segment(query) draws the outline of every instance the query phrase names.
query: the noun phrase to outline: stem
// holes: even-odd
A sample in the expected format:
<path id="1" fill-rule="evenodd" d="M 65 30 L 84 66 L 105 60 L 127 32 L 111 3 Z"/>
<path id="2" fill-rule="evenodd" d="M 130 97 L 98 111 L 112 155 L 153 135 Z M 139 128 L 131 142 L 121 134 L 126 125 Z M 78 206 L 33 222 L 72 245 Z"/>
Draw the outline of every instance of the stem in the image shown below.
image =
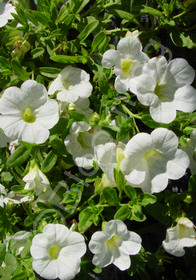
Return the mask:
<path id="1" fill-rule="evenodd" d="M 184 11 L 183 12 L 173 17 L 173 19 L 179 18 L 180 17 L 187 13 L 188 12 Z"/>
<path id="2" fill-rule="evenodd" d="M 132 118 L 140 119 L 143 117 L 134 114 L 124 105 L 122 105 L 122 107 L 125 113 L 126 113 Z"/>
<path id="3" fill-rule="evenodd" d="M 115 33 L 121 31 L 121 32 L 124 31 L 129 31 L 129 29 L 127 28 L 115 28 L 117 29 L 107 30 L 106 29 L 106 34 L 108 34 L 108 35 L 112 33 Z"/>

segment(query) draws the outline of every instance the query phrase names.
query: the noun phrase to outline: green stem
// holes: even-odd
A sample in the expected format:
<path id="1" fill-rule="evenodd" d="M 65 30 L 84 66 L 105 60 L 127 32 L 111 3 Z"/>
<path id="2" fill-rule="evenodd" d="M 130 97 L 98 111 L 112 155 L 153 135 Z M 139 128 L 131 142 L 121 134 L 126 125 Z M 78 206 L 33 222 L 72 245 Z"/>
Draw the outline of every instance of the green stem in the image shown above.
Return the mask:
<path id="1" fill-rule="evenodd" d="M 127 28 L 122 28 L 124 29 L 120 28 L 115 28 L 117 29 L 107 30 L 106 29 L 106 34 L 108 34 L 108 35 L 112 33 L 120 32 L 121 30 L 121 32 L 124 31 L 129 31 L 129 29 Z"/>
<path id="2" fill-rule="evenodd" d="M 179 18 L 180 17 L 187 13 L 188 12 L 184 11 L 183 12 L 173 17 L 173 19 Z"/>
<path id="3" fill-rule="evenodd" d="M 137 133 L 140 133 L 139 129 L 136 123 L 135 118 L 137 119 L 141 119 L 141 116 L 136 115 L 131 112 L 125 105 L 122 105 L 122 107 L 125 113 L 127 113 L 133 120 L 135 128 Z"/>

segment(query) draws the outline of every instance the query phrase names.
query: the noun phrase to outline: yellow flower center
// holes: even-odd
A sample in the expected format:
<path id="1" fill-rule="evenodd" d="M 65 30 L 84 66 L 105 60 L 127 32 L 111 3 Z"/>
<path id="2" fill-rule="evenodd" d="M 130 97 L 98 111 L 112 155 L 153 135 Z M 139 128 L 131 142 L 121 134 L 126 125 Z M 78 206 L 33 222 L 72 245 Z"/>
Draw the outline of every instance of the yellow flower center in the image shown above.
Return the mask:
<path id="1" fill-rule="evenodd" d="M 125 59 L 127 60 L 123 60 L 121 65 L 122 67 L 122 71 L 124 75 L 124 76 L 129 77 L 131 75 L 130 72 L 133 67 L 135 63 L 130 59 Z"/>
<path id="2" fill-rule="evenodd" d="M 36 118 L 33 112 L 32 113 L 32 109 L 29 107 L 28 107 L 23 111 L 22 118 L 23 118 L 25 122 L 31 123 L 35 122 Z"/>
<path id="3" fill-rule="evenodd" d="M 49 250 L 49 254 L 52 259 L 57 259 L 60 251 L 61 249 L 62 248 L 58 245 L 55 245 L 51 246 Z"/>
<path id="4" fill-rule="evenodd" d="M 144 157 L 147 161 L 154 157 L 156 153 L 157 155 L 158 153 L 158 151 L 156 150 L 153 150 L 146 152 Z"/>
<path id="5" fill-rule="evenodd" d="M 118 245 L 121 241 L 122 240 L 119 236 L 113 235 L 110 239 L 106 241 L 106 247 L 110 248 L 109 249 L 118 247 Z"/>
<path id="6" fill-rule="evenodd" d="M 78 135 L 77 140 L 83 149 L 90 148 L 90 146 L 86 143 L 85 138 L 85 134 L 88 134 L 88 132 L 79 132 Z"/>
<path id="7" fill-rule="evenodd" d="M 162 91 L 162 85 L 157 84 L 154 90 L 155 93 L 158 97 L 160 100 L 163 96 Z"/>

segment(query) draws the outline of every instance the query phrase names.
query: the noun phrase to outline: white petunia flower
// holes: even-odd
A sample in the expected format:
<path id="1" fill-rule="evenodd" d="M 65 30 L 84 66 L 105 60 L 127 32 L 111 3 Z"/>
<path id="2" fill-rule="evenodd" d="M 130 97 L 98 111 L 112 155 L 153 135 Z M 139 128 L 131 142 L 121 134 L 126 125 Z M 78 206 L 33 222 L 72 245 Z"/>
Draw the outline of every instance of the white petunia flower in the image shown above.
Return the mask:
<path id="1" fill-rule="evenodd" d="M 92 116 L 93 110 L 89 108 L 90 103 L 88 98 L 79 98 L 76 102 L 72 103 L 63 102 L 59 101 L 60 112 L 61 116 L 63 115 L 68 116 L 67 110 L 69 111 L 73 111 L 71 110 L 84 114 L 86 117 L 89 121 L 91 114 Z"/>
<path id="2" fill-rule="evenodd" d="M 107 51 L 103 54 L 102 63 L 103 67 L 108 68 L 114 66 L 114 72 L 117 76 L 115 82 L 115 88 L 120 94 L 128 90 L 128 89 L 133 90 L 134 88 L 134 78 L 141 74 L 144 63 L 148 62 L 148 57 L 142 50 L 142 46 L 140 42 L 137 38 L 133 37 L 127 37 L 120 40 L 117 46 L 117 50 L 112 49 Z"/>
<path id="3" fill-rule="evenodd" d="M 4 186 L 1 184 L 0 185 L 0 207 L 4 208 L 4 198 L 7 194 L 7 193 Z"/>
<path id="4" fill-rule="evenodd" d="M 3 130 L 6 136 L 12 138 L 13 140 L 18 139 L 27 142 L 37 144 L 43 143 L 48 139 L 49 135 L 49 129 L 53 127 L 58 121 L 59 117 L 58 108 L 58 103 L 54 100 L 48 99 L 47 92 L 44 86 L 32 80 L 28 80 L 23 83 L 20 89 L 16 87 L 11 87 L 6 89 L 0 99 L 0 113 L 3 115 L 0 115 L 0 126 Z"/>
<path id="5" fill-rule="evenodd" d="M 8 20 L 13 19 L 13 17 L 11 13 L 17 14 L 16 13 L 16 11 L 14 6 L 8 3 L 0 3 L 0 28 L 6 25 L 8 21 Z"/>
<path id="6" fill-rule="evenodd" d="M 16 233 L 12 236 L 7 237 L 4 241 L 4 242 L 6 245 L 6 249 L 8 249 L 8 245 L 10 240 L 12 240 L 12 250 L 16 248 L 18 249 L 18 253 L 19 255 L 24 248 L 31 234 L 31 232 L 24 231 L 20 231 Z"/>
<path id="7" fill-rule="evenodd" d="M 102 180 L 103 186 L 116 186 L 115 178 L 114 177 L 114 168 L 118 169 L 122 160 L 124 157 L 124 153 L 123 151 L 125 144 L 119 142 L 119 143 L 108 142 L 108 143 L 100 145 L 95 146 L 94 150 L 95 152 L 95 159 L 100 167 L 104 173 Z"/>
<path id="8" fill-rule="evenodd" d="M 158 122 L 165 123 L 170 123 L 175 119 L 176 115 L 176 109 L 185 112 L 193 112 L 196 108 L 196 90 L 190 85 L 193 81 L 195 76 L 195 72 L 193 68 L 188 64 L 186 60 L 181 58 L 177 58 L 172 60 L 168 63 L 165 57 L 161 56 L 150 59 L 148 63 L 144 66 L 143 70 L 143 74 L 138 77 L 135 81 L 135 90 L 132 91 L 136 94 L 138 99 L 143 105 L 150 106 L 150 113 L 153 119 Z"/>
<path id="9" fill-rule="evenodd" d="M 4 204 L 6 205 L 11 202 L 11 203 L 15 204 L 19 204 L 23 202 L 26 202 L 31 200 L 28 196 L 24 195 L 20 195 L 14 192 L 15 191 L 10 191 L 8 194 L 7 191 L 6 191 L 4 186 L 0 184 L 0 205 L 3 209 L 4 208 Z"/>
<path id="10" fill-rule="evenodd" d="M 32 241 L 32 245 L 30 249 L 31 254 L 34 259 L 32 265 L 34 270 L 42 277 L 46 279 L 54 279 L 58 278 L 61 280 L 70 280 L 74 278 L 76 274 L 80 271 L 80 267 L 81 257 L 86 253 L 86 247 L 85 242 L 83 237 L 80 233 L 71 231 L 65 226 L 60 224 L 49 224 L 44 227 L 42 234 L 38 234 L 34 237 Z"/>
<path id="11" fill-rule="evenodd" d="M 188 145 L 184 150 L 188 155 L 190 160 L 190 164 L 189 167 L 191 171 L 192 174 L 195 175 L 196 175 L 196 129 L 194 130 L 193 131 L 190 136 L 190 139 L 186 140 L 188 141 Z"/>
<path id="12" fill-rule="evenodd" d="M 116 266 L 122 271 L 127 269 L 131 266 L 131 261 L 129 255 L 136 255 L 140 251 L 141 247 L 141 243 L 142 241 L 139 235 L 132 231 L 128 231 L 126 225 L 122 221 L 118 220 L 110 220 L 105 226 L 104 231 L 95 232 L 92 236 L 89 244 L 89 248 L 91 252 L 95 254 L 92 261 L 93 264 L 100 267 L 105 267 L 113 263 Z"/>
<path id="13" fill-rule="evenodd" d="M 58 91 L 57 96 L 57 100 L 64 102 L 70 103 L 74 103 L 75 102 L 80 98 L 88 98 L 91 94 L 92 90 L 92 86 L 90 82 L 89 83 L 90 75 L 85 71 L 81 69 L 70 66 L 67 66 L 61 71 L 57 77 L 51 84 L 48 91 L 48 94 L 51 95 Z"/>
<path id="14" fill-rule="evenodd" d="M 50 187 L 50 183 L 49 181 L 43 172 L 39 169 L 38 165 L 34 162 L 32 162 L 29 171 L 25 176 L 23 179 L 24 182 L 26 182 L 26 184 L 24 188 L 26 190 L 34 190 L 37 196 L 44 192 Z"/>
<path id="15" fill-rule="evenodd" d="M 181 178 L 185 173 L 189 165 L 189 159 L 187 154 L 183 151 L 178 149 L 178 139 L 174 132 L 170 131 L 165 128 L 156 128 L 150 135 L 146 133 L 140 133 L 136 135 L 128 142 L 124 151 L 125 157 L 122 161 L 120 166 L 121 170 L 125 175 L 125 179 L 134 187 L 140 187 L 144 192 L 153 193 L 157 193 L 163 191 L 167 187 L 168 183 L 168 179 L 173 179 L 175 180 Z"/>
<path id="16" fill-rule="evenodd" d="M 0 128 L 0 147 L 6 147 L 7 143 L 8 143 L 12 140 L 10 138 L 5 135 L 3 130 Z"/>
<path id="17" fill-rule="evenodd" d="M 162 242 L 162 244 L 165 250 L 172 255 L 179 257 L 183 256 L 185 253 L 184 247 L 191 247 L 196 246 L 196 236 L 195 227 L 193 223 L 187 218 L 185 217 L 181 217 L 178 221 L 176 226 L 171 228 L 167 229 L 166 235 L 166 239 Z"/>
<path id="18" fill-rule="evenodd" d="M 76 165 L 80 167 L 87 168 L 87 169 L 93 167 L 93 161 L 95 160 L 94 149 L 95 146 L 101 144 L 108 142 L 111 140 L 111 136 L 107 132 L 100 129 L 99 127 L 91 128 L 88 123 L 84 122 L 85 121 L 81 121 L 79 122 L 74 122 L 71 127 L 69 133 L 70 134 L 66 137 L 64 142 L 68 152 L 71 154 Z"/>

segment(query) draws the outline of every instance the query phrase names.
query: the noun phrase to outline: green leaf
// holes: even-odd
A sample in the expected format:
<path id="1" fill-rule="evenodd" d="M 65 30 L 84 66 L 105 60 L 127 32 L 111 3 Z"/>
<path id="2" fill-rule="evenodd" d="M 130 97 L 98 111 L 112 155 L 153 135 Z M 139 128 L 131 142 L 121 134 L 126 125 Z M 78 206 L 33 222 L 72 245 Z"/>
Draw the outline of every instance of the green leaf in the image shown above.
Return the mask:
<path id="1" fill-rule="evenodd" d="M 151 7 L 144 5 L 143 6 L 141 10 L 140 8 L 140 13 L 143 14 L 148 14 L 154 16 L 158 16 L 162 17 L 163 15 L 164 14 L 160 11 Z"/>
<path id="2" fill-rule="evenodd" d="M 107 187 L 103 188 L 103 195 L 105 199 L 108 203 L 109 205 L 113 206 L 117 205 L 119 201 L 118 198 L 116 190 L 110 187 Z"/>
<path id="3" fill-rule="evenodd" d="M 102 49 L 102 48 L 105 44 L 105 42 L 106 36 L 104 31 L 102 31 L 98 33 L 93 40 L 91 47 L 91 50 L 92 52 Z"/>
<path id="4" fill-rule="evenodd" d="M 126 183 L 126 182 L 125 178 L 123 174 L 120 170 L 114 169 L 114 176 L 117 187 L 120 192 L 122 192 Z"/>
<path id="5" fill-rule="evenodd" d="M 14 73 L 20 80 L 25 81 L 29 79 L 30 73 L 27 72 L 17 61 L 13 60 L 12 62 L 12 66 Z"/>
<path id="6" fill-rule="evenodd" d="M 85 231 L 93 224 L 94 216 L 94 212 L 92 208 L 90 207 L 87 208 L 80 212 L 79 217 L 79 222 L 78 227 L 79 231 Z"/>
<path id="7" fill-rule="evenodd" d="M 56 151 L 60 154 L 65 155 L 67 155 L 67 152 L 65 147 L 64 142 L 58 135 L 51 135 L 49 138 L 49 143 L 55 151 Z"/>
<path id="8" fill-rule="evenodd" d="M 51 150 L 43 161 L 42 164 L 41 169 L 43 173 L 46 173 L 50 171 L 55 165 L 58 158 L 58 156 Z"/>
<path id="9" fill-rule="evenodd" d="M 47 77 L 52 78 L 56 78 L 61 71 L 61 69 L 52 67 L 40 67 L 39 70 L 40 74 Z"/>
<path id="10" fill-rule="evenodd" d="M 33 49 L 31 52 L 32 58 L 35 59 L 43 55 L 45 51 L 45 49 L 41 47 L 40 47 Z"/>
<path id="11" fill-rule="evenodd" d="M 131 214 L 131 210 L 128 205 L 123 205 L 125 206 L 121 206 L 115 214 L 114 217 L 114 219 L 118 219 L 123 221 L 129 218 L 130 218 Z"/>
<path id="12" fill-rule="evenodd" d="M 71 117 L 72 118 L 77 121 L 83 121 L 88 123 L 88 121 L 85 115 L 79 112 L 77 112 L 73 110 L 74 111 L 69 111 L 69 113 Z"/>
<path id="13" fill-rule="evenodd" d="M 4 262 L 5 261 L 6 266 L 12 266 L 13 272 L 15 270 L 17 266 L 17 262 L 16 258 L 12 255 L 10 253 L 6 252 L 5 258 Z"/>
<path id="14" fill-rule="evenodd" d="M 141 222 L 145 220 L 146 220 L 146 216 L 144 215 L 142 211 L 142 207 L 140 205 L 136 204 L 132 206 L 131 211 L 131 220 L 135 220 L 136 221 Z"/>
<path id="15" fill-rule="evenodd" d="M 86 58 L 82 56 L 73 56 L 61 55 L 57 55 L 55 56 L 51 56 L 50 59 L 56 62 L 63 63 L 71 64 L 78 63 L 86 64 L 87 62 L 87 58 Z"/>
<path id="16" fill-rule="evenodd" d="M 160 123 L 155 122 L 149 114 L 143 114 L 141 119 L 144 124 L 151 128 L 156 128 L 160 127 Z"/>
<path id="17" fill-rule="evenodd" d="M 125 194 L 129 197 L 132 203 L 135 203 L 137 200 L 137 194 L 135 189 L 129 185 L 126 185 L 124 188 L 124 190 Z"/>
<path id="18" fill-rule="evenodd" d="M 31 151 L 22 145 L 18 147 L 9 158 L 8 158 L 6 163 L 7 167 L 11 167 L 20 166 L 22 164 L 29 158 Z"/>
<path id="19" fill-rule="evenodd" d="M 26 10 L 25 13 L 26 13 L 28 18 L 31 22 L 37 26 L 40 24 L 38 23 L 40 23 L 47 27 L 49 26 L 51 22 L 50 19 L 49 13 L 43 12 L 32 10 Z"/>
<path id="20" fill-rule="evenodd" d="M 84 40 L 92 33 L 93 33 L 98 26 L 99 25 L 99 21 L 97 20 L 93 20 L 95 21 L 91 22 L 88 24 L 86 26 L 78 36 L 77 38 L 79 41 L 83 41 Z"/>
<path id="21" fill-rule="evenodd" d="M 149 193 L 143 193 L 142 196 L 142 201 L 139 203 L 143 206 L 145 206 L 149 204 L 153 204 L 157 202 L 157 198 L 156 196 Z"/>
<path id="22" fill-rule="evenodd" d="M 4 259 L 6 252 L 6 246 L 4 243 L 0 244 L 0 267 L 1 265 L 4 260 Z"/>
<path id="23" fill-rule="evenodd" d="M 139 24 L 139 23 L 136 18 L 135 15 L 130 13 L 123 10 L 117 9 L 109 9 L 109 12 L 115 15 L 116 16 L 134 23 Z"/>
<path id="24" fill-rule="evenodd" d="M 26 269 L 22 266 L 21 266 L 17 268 L 13 274 L 13 275 L 11 279 L 12 280 L 27 280 L 27 274 Z"/>

